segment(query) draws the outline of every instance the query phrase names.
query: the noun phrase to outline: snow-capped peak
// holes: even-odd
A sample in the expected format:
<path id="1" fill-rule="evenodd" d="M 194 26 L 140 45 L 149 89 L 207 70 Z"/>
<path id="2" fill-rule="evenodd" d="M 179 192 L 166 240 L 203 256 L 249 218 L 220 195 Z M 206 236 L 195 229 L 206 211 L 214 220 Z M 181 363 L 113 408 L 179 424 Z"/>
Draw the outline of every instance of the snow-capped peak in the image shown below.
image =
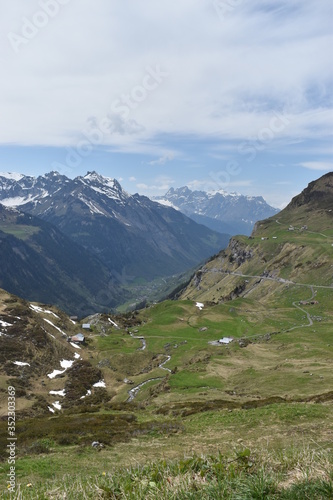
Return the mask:
<path id="1" fill-rule="evenodd" d="M 125 191 L 124 191 L 118 181 L 115 179 L 103 176 L 94 171 L 88 173 L 83 177 L 77 177 L 76 179 L 93 190 L 98 193 L 103 194 L 109 198 L 114 199 L 122 200 L 131 196 Z"/>
<path id="2" fill-rule="evenodd" d="M 86 181 L 103 184 L 105 186 L 109 187 L 113 189 L 122 190 L 121 186 L 116 179 L 108 177 L 105 177 L 99 174 L 95 171 L 91 171 L 93 172 L 87 172 L 87 174 L 82 178 Z"/>
<path id="3" fill-rule="evenodd" d="M 0 177 L 4 177 L 4 178 L 17 181 L 21 180 L 24 176 L 24 175 L 19 173 L 13 172 L 0 172 Z"/>
<path id="4" fill-rule="evenodd" d="M 239 197 L 243 196 L 239 193 L 235 192 L 228 192 L 222 189 L 218 190 L 215 190 L 207 191 L 207 194 L 210 196 L 220 195 L 219 194 L 223 196 Z"/>
<path id="5" fill-rule="evenodd" d="M 192 191 L 186 186 L 178 188 L 170 188 L 164 196 L 158 196 L 153 198 L 154 201 L 177 209 L 197 222 L 205 224 L 212 229 L 222 232 L 227 232 L 230 234 L 235 234 L 240 233 L 251 234 L 254 221 L 267 218 L 275 214 L 277 210 L 269 206 L 261 196 L 248 196 L 233 192 L 228 192 L 223 189 L 206 192 L 204 191 Z"/>
<path id="6" fill-rule="evenodd" d="M 86 175 L 83 178 L 84 180 L 89 181 L 97 182 L 109 185 L 111 187 L 115 186 L 114 185 L 114 179 L 107 177 L 105 177 L 99 174 L 95 171 L 90 172 L 88 171 Z"/>
<path id="7" fill-rule="evenodd" d="M 55 171 L 50 171 L 52 172 L 47 173 L 42 176 L 42 178 L 54 180 L 56 178 L 61 178 L 61 174 L 59 172 Z"/>

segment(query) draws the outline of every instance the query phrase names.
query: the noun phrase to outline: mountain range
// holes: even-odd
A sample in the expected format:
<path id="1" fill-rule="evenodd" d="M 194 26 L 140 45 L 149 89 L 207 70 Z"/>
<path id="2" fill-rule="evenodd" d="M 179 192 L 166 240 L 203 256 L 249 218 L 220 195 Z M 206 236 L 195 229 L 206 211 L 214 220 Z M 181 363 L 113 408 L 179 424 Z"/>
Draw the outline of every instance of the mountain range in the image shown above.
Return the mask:
<path id="1" fill-rule="evenodd" d="M 95 314 L 86 320 L 93 325 L 93 331 L 87 332 L 87 344 L 80 346 L 68 342 L 68 338 L 82 331 L 82 324 L 73 322 L 63 313 L 54 307 L 32 304 L 0 289 L 0 376 L 17 387 L 19 409 L 27 409 L 26 416 L 45 415 L 57 408 L 52 402 L 60 395 L 65 408 L 103 402 L 115 396 L 118 402 L 128 396 L 133 376 L 139 385 L 149 377 L 152 382 L 166 376 L 170 386 L 161 385 L 159 397 L 166 409 L 170 410 L 169 391 L 177 391 L 178 384 L 188 385 L 195 381 L 194 387 L 201 391 L 195 404 L 202 398 L 202 386 L 207 393 L 210 383 L 220 383 L 226 376 L 228 364 L 241 356 L 239 346 L 246 347 L 255 342 L 254 337 L 258 335 L 259 351 L 253 351 L 260 358 L 260 351 L 265 348 L 262 337 L 266 331 L 282 335 L 286 324 L 291 331 L 298 327 L 303 336 L 303 329 L 317 321 L 325 329 L 331 319 L 330 303 L 333 287 L 332 264 L 333 229 L 333 172 L 312 183 L 278 215 L 258 222 L 251 236 L 237 236 L 232 238 L 228 247 L 198 270 L 178 301 L 166 301 L 149 308 L 122 316 Z M 67 239 L 46 222 L 12 209 L 1 207 L 0 217 L 2 228 L 0 244 L 1 260 L 6 266 L 7 239 L 15 238 L 14 253 L 25 261 L 27 281 L 38 275 L 38 258 L 32 252 L 47 239 L 51 259 L 51 245 L 56 253 L 59 245 L 66 249 Z M 223 331 L 236 338 L 246 336 L 247 331 L 254 332 L 244 344 L 243 339 L 232 352 L 214 354 L 216 348 L 208 347 L 206 342 Z M 86 254 L 77 246 L 77 266 L 87 266 L 91 288 L 96 274 L 96 287 L 104 286 L 97 272 L 93 261 L 85 262 Z M 314 310 L 320 311 L 320 317 L 299 308 L 298 301 L 311 296 Z M 209 363 L 212 371 L 221 363 L 223 377 L 205 378 L 205 366 Z M 247 371 L 244 380 L 237 379 L 233 384 L 248 384 L 252 372 Z M 223 396 L 230 395 L 234 404 L 241 395 L 228 389 Z M 100 400 L 93 399 L 104 385 L 97 385 L 100 380 L 107 381 L 107 391 L 101 389 Z M 243 369 L 238 361 L 227 377 L 233 380 L 235 370 Z M 306 335 L 308 342 L 320 341 L 320 337 L 312 326 L 313 341 Z M 172 359 L 181 372 L 163 366 Z M 12 267 L 13 281 L 20 281 L 20 271 Z M 263 377 L 270 376 L 266 366 L 270 358 L 264 358 Z M 241 363 L 254 363 L 248 351 Z M 183 392 L 181 397 L 176 395 L 176 404 L 185 404 Z M 271 355 L 278 356 L 277 344 L 273 344 Z M 273 388 L 266 386 L 266 398 Z M 41 258 L 39 264 L 42 269 L 46 262 Z M 4 402 L 5 394 L 0 392 L 0 401 Z M 51 279 L 56 280 L 56 270 Z M 69 263 L 70 270 L 76 263 Z M 223 307 L 228 301 L 232 306 Z M 322 341 L 327 350 L 325 337 Z"/>
<path id="2" fill-rule="evenodd" d="M 153 199 L 164 205 L 170 206 L 180 211 L 198 223 L 203 224 L 216 231 L 233 235 L 238 234 L 250 234 L 256 221 L 270 217 L 279 211 L 267 204 L 263 197 L 259 196 L 247 196 L 235 193 L 228 193 L 223 190 L 211 192 L 199 191 L 192 191 L 186 186 L 177 189 L 171 188 L 164 196 L 154 197 Z"/>
<path id="3" fill-rule="evenodd" d="M 8 208 L 2 210 L 4 219 L 1 230 L 5 233 L 7 266 L 2 269 L 2 283 L 11 293 L 19 293 L 30 300 L 40 300 L 44 302 L 52 302 L 68 310 L 69 299 L 76 311 L 79 302 L 97 308 L 101 306 L 110 307 L 123 302 L 125 294 L 122 286 L 138 281 L 149 281 L 183 272 L 195 266 L 227 245 L 230 236 L 214 232 L 205 226 L 198 224 L 180 212 L 152 201 L 148 198 L 137 194 L 129 195 L 116 180 L 104 177 L 93 171 L 72 180 L 56 172 L 35 178 L 30 176 L 7 174 L 0 175 L 0 202 Z M 24 219 L 24 230 L 12 228 L 8 229 L 8 217 L 11 225 L 19 225 Z M 14 265 L 17 270 L 14 278 L 11 272 Z M 8 211 L 10 207 L 16 207 L 17 213 Z M 41 255 L 41 265 L 38 267 L 38 255 Z M 49 242 L 52 238 L 57 241 L 53 245 Z M 92 283 L 88 276 L 97 278 Z M 21 248 L 19 257 L 16 248 Z M 83 296 L 87 298 L 83 301 L 78 298 Z M 26 229 L 29 225 L 35 228 Z"/>
<path id="4" fill-rule="evenodd" d="M 144 196 L 128 194 L 115 179 L 106 178 L 92 171 L 83 177 L 79 176 L 72 180 L 55 172 L 33 179 L 24 177 L 16 181 L 10 180 L 10 185 L 6 188 L 2 184 L 2 203 L 19 205 L 23 211 L 36 216 L 54 225 L 74 241 L 95 255 L 117 276 L 124 277 L 128 282 L 140 277 L 150 281 L 158 276 L 163 276 L 181 272 L 193 266 L 227 244 L 228 236 L 223 236 L 195 223 L 190 219 L 179 212 L 153 202 Z"/>

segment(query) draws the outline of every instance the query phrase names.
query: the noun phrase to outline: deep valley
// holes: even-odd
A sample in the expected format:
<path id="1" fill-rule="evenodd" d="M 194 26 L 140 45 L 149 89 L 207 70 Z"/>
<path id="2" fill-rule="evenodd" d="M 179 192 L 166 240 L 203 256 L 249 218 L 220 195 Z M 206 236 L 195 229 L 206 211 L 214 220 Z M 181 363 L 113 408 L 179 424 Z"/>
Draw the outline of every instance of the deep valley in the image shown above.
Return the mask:
<path id="1" fill-rule="evenodd" d="M 0 296 L 0 328 L 1 478 L 4 482 L 9 468 L 6 451 L 8 386 L 16 388 L 17 479 L 22 498 L 154 498 L 188 498 L 185 492 L 192 489 L 194 498 L 232 498 L 235 491 L 243 498 L 329 498 L 332 490 L 333 312 L 333 175 L 329 174 L 311 184 L 280 213 L 257 223 L 251 236 L 234 236 L 229 245 L 197 270 L 187 286 L 179 286 L 170 299 L 147 303 L 138 310 L 127 312 L 94 312 L 84 317 L 70 318 L 57 307 L 25 300 L 2 290 Z M 34 229 L 21 242 L 42 230 L 35 222 Z M 70 463 L 76 465 L 75 481 L 71 481 Z M 5 232 L 26 231 L 23 224 Z"/>

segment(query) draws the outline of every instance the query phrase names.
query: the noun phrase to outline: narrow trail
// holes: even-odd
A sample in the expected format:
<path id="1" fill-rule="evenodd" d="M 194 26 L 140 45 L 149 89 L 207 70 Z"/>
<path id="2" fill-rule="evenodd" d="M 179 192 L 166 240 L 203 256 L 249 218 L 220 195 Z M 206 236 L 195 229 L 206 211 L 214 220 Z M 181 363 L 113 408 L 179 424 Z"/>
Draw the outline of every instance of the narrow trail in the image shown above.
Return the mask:
<path id="1" fill-rule="evenodd" d="M 328 236 L 322 233 L 310 231 L 307 231 L 308 233 L 313 234 L 317 234 L 325 238 L 328 238 Z"/>
<path id="2" fill-rule="evenodd" d="M 164 378 L 162 377 L 154 377 L 156 378 L 151 378 L 147 380 L 142 382 L 128 391 L 129 396 L 126 402 L 132 402 L 138 394 L 141 388 L 142 387 L 152 381 L 161 380 Z"/>
<path id="3" fill-rule="evenodd" d="M 307 233 L 312 234 L 317 234 L 325 238 L 328 238 L 328 236 L 322 233 L 313 231 L 306 230 Z M 276 219 L 275 222 L 280 225 L 284 225 L 287 229 L 288 226 L 286 224 L 282 224 L 279 220 L 280 219 Z M 299 228 L 297 227 L 293 228 L 296 230 L 299 230 Z"/>
<path id="4" fill-rule="evenodd" d="M 171 360 L 171 356 L 169 355 L 167 355 L 167 359 L 165 361 L 160 364 L 159 363 L 159 368 L 160 368 L 169 372 L 170 373 L 172 372 L 171 369 L 164 367 L 165 364 Z"/>
<path id="5" fill-rule="evenodd" d="M 313 322 L 311 318 L 310 313 L 295 303 L 300 301 L 294 301 L 292 304 L 293 306 L 303 312 L 306 316 L 309 322 L 309 323 L 305 325 L 301 325 L 293 327 L 287 330 L 288 332 L 300 327 L 308 327 L 313 325 Z M 315 290 L 314 290 L 313 286 L 309 287 L 311 288 L 312 295 L 311 296 L 308 300 L 313 300 L 316 294 Z"/>
<path id="6" fill-rule="evenodd" d="M 136 336 L 132 333 L 131 332 L 129 333 L 132 338 L 137 339 L 141 341 L 142 345 L 141 347 L 136 350 L 141 351 L 145 350 L 147 345 L 146 342 L 145 338 L 142 336 Z"/>
<path id="7" fill-rule="evenodd" d="M 300 301 L 294 301 L 292 304 L 293 306 L 303 312 L 306 316 L 308 320 L 308 324 L 306 324 L 296 325 L 288 329 L 284 330 L 281 332 L 274 332 L 277 333 L 286 333 L 298 328 L 308 327 L 313 326 L 313 321 L 309 312 L 302 308 L 296 303 Z M 270 332 L 269 332 L 261 334 L 249 335 L 241 337 L 243 340 L 249 339 L 265 337 L 265 335 L 269 335 L 272 333 Z M 311 297 L 306 300 L 309 301 L 313 300 L 316 295 L 316 291 L 314 290 L 314 286 L 310 286 L 311 290 Z"/>
<path id="8" fill-rule="evenodd" d="M 152 381 L 163 380 L 164 377 L 154 377 L 142 382 L 129 390 L 128 392 L 129 396 L 126 402 L 132 402 L 138 394 L 141 388 L 142 387 L 148 383 Z M 140 340 L 142 343 L 142 347 L 139 348 L 138 351 L 142 351 L 146 349 L 147 345 L 146 339 L 142 336 L 135 336 L 132 332 L 128 332 L 132 338 Z M 165 364 L 171 360 L 171 356 L 170 355 L 166 355 L 166 357 L 165 361 L 164 361 L 158 365 L 158 369 L 159 368 L 168 372 L 171 373 L 171 369 L 164 367 Z"/>

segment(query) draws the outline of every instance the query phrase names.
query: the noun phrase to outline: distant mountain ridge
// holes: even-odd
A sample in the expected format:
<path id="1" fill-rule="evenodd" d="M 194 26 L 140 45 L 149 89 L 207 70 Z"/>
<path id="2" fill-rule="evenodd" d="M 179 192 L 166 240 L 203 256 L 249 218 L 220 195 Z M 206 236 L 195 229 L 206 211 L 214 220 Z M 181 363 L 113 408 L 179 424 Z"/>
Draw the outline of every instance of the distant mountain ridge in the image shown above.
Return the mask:
<path id="1" fill-rule="evenodd" d="M 25 176 L 15 179 L 12 175 L 0 176 L 0 202 L 8 206 L 18 206 L 24 211 L 53 224 L 71 239 L 99 258 L 118 279 L 127 283 L 139 278 L 150 280 L 160 277 L 180 273 L 198 264 L 226 246 L 230 235 L 223 235 L 197 224 L 180 212 L 164 206 L 138 194 L 129 195 L 115 179 L 104 177 L 95 172 L 90 172 L 73 180 L 54 172 L 36 178 Z"/>
<path id="2" fill-rule="evenodd" d="M 238 234 L 250 234 L 256 221 L 269 217 L 277 213 L 279 211 L 267 204 L 263 197 L 259 196 L 247 196 L 234 193 L 228 193 L 224 190 L 212 192 L 198 191 L 192 191 L 186 186 L 177 189 L 171 188 L 164 196 L 154 197 L 153 199 L 158 202 L 176 208 L 197 222 L 204 224 L 214 230 L 221 232 L 226 232 L 233 235 Z"/>
<path id="3" fill-rule="evenodd" d="M 9 173 L 0 173 L 0 203 L 6 206 L 21 206 L 36 199 L 42 198 L 51 195 L 59 189 L 60 185 L 70 181 L 67 177 L 54 172 L 52 172 L 36 178 L 32 176 L 26 176 L 21 174 Z"/>

